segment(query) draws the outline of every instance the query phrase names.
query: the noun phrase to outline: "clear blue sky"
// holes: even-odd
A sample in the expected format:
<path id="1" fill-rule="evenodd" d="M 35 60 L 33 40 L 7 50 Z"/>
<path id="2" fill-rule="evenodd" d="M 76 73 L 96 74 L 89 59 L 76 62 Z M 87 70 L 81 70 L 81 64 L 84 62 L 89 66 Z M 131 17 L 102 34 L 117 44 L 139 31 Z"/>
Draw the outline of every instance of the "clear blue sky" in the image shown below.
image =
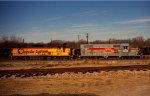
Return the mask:
<path id="1" fill-rule="evenodd" d="M 20 37 L 25 39 L 25 42 L 49 42 L 51 38 L 54 40 L 66 40 L 77 41 L 77 35 L 80 35 L 80 39 L 85 39 L 86 33 L 89 33 L 89 37 L 90 41 L 99 40 L 107 40 L 110 38 L 125 39 L 134 37 L 138 36 L 142 36 L 145 38 L 150 38 L 150 1 L 123 1 L 125 2 L 117 1 L 105 1 L 107 2 L 101 1 L 70 1 L 72 2 L 66 1 L 29 1 L 21 1 L 23 2 L 15 1 L 14 2 L 8 1 L 6 2 L 0 1 L 0 36 L 15 36 Z"/>

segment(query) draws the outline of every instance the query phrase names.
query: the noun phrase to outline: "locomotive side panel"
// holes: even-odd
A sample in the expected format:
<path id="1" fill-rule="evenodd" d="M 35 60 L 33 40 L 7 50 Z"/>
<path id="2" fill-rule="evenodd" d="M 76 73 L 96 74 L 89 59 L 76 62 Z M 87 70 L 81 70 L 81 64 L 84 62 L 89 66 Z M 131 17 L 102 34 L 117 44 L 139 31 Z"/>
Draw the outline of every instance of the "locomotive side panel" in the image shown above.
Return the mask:
<path id="1" fill-rule="evenodd" d="M 70 50 L 71 52 L 70 48 L 64 48 L 66 49 L 60 48 L 13 48 L 12 51 L 12 56 L 70 56 Z"/>
<path id="2" fill-rule="evenodd" d="M 81 47 L 81 57 L 105 57 L 103 58 L 112 57 L 120 57 L 118 58 L 123 57 L 128 57 L 135 56 L 139 56 L 138 53 L 138 52 L 137 48 L 131 48 L 131 50 L 129 44 L 83 44 L 79 47 Z"/>
<path id="3" fill-rule="evenodd" d="M 114 47 L 114 44 L 84 44 L 82 45 L 81 46 L 81 56 L 104 56 L 102 57 L 111 56 L 117 56 L 118 55 L 119 56 L 120 51 L 121 53 L 120 49 L 121 49 L 119 44 L 119 47 L 115 48 L 117 47 Z"/>

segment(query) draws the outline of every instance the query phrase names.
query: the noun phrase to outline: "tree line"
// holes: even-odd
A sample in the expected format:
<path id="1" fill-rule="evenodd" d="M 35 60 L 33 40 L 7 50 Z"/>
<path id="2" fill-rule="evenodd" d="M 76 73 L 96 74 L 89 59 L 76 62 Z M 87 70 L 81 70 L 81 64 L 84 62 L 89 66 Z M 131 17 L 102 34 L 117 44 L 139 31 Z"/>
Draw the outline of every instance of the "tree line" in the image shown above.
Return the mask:
<path id="1" fill-rule="evenodd" d="M 6 36 L 4 36 L 0 38 L 0 48 L 11 48 L 18 47 L 16 48 L 21 47 L 63 47 L 63 46 L 71 48 L 80 48 L 80 44 L 86 44 L 87 42 L 86 40 L 82 39 L 77 42 L 78 41 L 73 41 L 57 40 L 53 40 L 48 43 L 41 43 L 43 42 L 39 43 L 41 42 L 37 43 L 28 43 L 24 42 L 24 39 L 19 37 L 12 36 L 8 37 Z M 128 43 L 133 47 L 137 47 L 139 48 L 146 47 L 150 47 L 150 38 L 145 39 L 144 37 L 140 36 L 136 37 L 127 39 L 114 39 L 116 38 L 111 39 L 111 38 L 108 40 L 96 40 L 88 43 L 93 44 L 113 44 Z"/>

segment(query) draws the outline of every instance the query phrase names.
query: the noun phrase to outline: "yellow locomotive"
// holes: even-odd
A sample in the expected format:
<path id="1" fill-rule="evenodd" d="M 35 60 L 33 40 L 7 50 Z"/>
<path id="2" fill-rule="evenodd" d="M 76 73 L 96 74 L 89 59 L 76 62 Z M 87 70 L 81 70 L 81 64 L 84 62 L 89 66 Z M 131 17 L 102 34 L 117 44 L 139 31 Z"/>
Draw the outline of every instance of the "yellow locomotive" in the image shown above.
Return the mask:
<path id="1" fill-rule="evenodd" d="M 58 59 L 62 58 L 64 59 L 65 58 L 71 58 L 72 54 L 71 56 L 72 53 L 71 48 L 13 48 L 11 54 L 12 59 L 20 58 L 29 59 L 45 59 L 43 58 L 47 59 L 51 59 L 60 58 Z"/>

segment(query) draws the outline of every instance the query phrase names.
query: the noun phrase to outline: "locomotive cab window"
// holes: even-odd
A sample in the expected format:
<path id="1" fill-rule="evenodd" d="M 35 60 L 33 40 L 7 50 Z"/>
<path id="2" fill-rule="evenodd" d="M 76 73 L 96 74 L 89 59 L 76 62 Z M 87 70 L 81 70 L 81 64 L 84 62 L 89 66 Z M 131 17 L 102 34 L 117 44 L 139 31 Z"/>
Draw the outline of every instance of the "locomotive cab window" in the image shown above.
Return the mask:
<path id="1" fill-rule="evenodd" d="M 128 47 L 129 46 L 123 46 L 123 52 L 129 52 Z"/>
<path id="2" fill-rule="evenodd" d="M 123 49 L 128 49 L 128 46 L 123 46 Z"/>

